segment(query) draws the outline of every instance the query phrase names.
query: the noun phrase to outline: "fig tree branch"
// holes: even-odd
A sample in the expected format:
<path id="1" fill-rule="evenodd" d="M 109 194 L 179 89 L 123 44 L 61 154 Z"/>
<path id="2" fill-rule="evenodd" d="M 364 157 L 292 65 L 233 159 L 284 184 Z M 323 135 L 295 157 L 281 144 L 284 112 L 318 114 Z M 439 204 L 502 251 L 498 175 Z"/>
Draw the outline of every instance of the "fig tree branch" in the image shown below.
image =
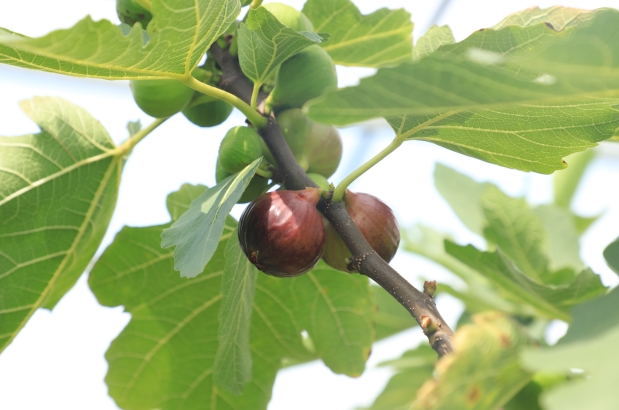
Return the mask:
<path id="1" fill-rule="evenodd" d="M 350 217 L 343 203 L 322 199 L 318 205 L 318 209 L 331 223 L 351 251 L 353 258 L 352 265 L 362 274 L 366 275 L 386 290 L 401 304 L 406 308 L 421 326 L 433 349 L 441 356 L 451 352 L 453 333 L 438 311 L 433 296 L 420 291 L 410 284 L 372 249 Z M 276 161 L 282 184 L 289 189 L 302 189 L 316 186 L 299 165 L 286 142 L 274 116 L 270 115 L 266 126 L 259 128 L 258 131 Z M 237 59 L 221 48 L 215 43 L 211 48 L 211 53 L 216 59 L 223 73 L 220 87 L 247 102 L 251 101 L 253 87 L 251 83 L 243 74 Z M 258 97 L 258 107 L 263 103 L 267 95 L 262 92 Z"/>

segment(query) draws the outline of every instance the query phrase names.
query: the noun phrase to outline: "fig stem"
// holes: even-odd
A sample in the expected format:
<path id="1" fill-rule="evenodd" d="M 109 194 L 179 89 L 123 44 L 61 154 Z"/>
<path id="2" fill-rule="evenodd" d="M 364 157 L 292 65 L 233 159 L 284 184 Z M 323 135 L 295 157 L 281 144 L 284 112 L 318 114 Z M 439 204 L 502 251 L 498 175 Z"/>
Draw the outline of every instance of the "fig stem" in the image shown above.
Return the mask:
<path id="1" fill-rule="evenodd" d="M 352 172 L 343 180 L 338 184 L 333 194 L 332 202 L 338 202 L 342 201 L 344 195 L 349 185 L 366 172 L 398 148 L 404 140 L 396 136 L 392 142 L 375 156 Z"/>
<path id="2" fill-rule="evenodd" d="M 257 167 L 255 174 L 261 176 L 261 177 L 269 179 L 273 177 L 273 173 L 270 171 L 258 168 Z"/>
<path id="3" fill-rule="evenodd" d="M 122 143 L 122 144 L 117 148 L 123 152 L 128 153 L 133 147 L 147 136 L 159 126 L 171 117 L 166 117 L 164 118 L 159 118 L 154 121 L 146 127 L 141 129 L 132 136 Z"/>
<path id="4" fill-rule="evenodd" d="M 253 0 L 250 5 L 251 10 L 252 9 L 255 9 L 261 6 L 262 2 L 262 0 Z"/>
<path id="5" fill-rule="evenodd" d="M 145 9 L 149 11 L 150 12 L 152 12 L 152 5 L 151 0 L 135 0 L 136 2 L 137 3 Z"/>
<path id="6" fill-rule="evenodd" d="M 236 96 L 219 88 L 214 87 L 204 83 L 196 79 L 193 76 L 189 75 L 181 80 L 184 84 L 193 89 L 202 93 L 227 102 L 240 110 L 255 127 L 259 129 L 267 125 L 267 119 L 264 117 L 243 100 Z"/>
<path id="7" fill-rule="evenodd" d="M 255 82 L 253 88 L 251 99 L 251 103 L 250 105 L 252 109 L 257 110 L 257 100 L 261 86 L 262 84 L 259 82 Z"/>

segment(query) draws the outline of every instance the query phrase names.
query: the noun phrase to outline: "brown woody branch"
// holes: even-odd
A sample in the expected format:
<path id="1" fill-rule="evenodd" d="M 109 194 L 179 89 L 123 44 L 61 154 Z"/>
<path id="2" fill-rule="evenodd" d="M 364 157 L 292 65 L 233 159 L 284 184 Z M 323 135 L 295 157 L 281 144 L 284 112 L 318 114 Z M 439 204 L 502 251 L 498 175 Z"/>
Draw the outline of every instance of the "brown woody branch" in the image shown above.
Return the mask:
<path id="1" fill-rule="evenodd" d="M 421 292 L 409 283 L 373 250 L 352 220 L 346 210 L 343 202 L 336 203 L 322 199 L 318 206 L 319 211 L 325 216 L 338 232 L 352 253 L 353 257 L 352 265 L 362 274 L 366 275 L 386 290 L 401 304 L 406 308 L 421 326 L 431 345 L 440 357 L 452 351 L 452 342 L 453 332 L 445 322 L 438 311 L 431 292 Z M 258 130 L 277 163 L 280 179 L 284 186 L 289 189 L 302 189 L 316 186 L 299 165 L 285 140 L 273 115 L 270 115 L 267 126 Z M 222 49 L 215 43 L 210 50 L 224 73 L 219 87 L 237 96 L 246 102 L 250 101 L 253 87 L 250 81 L 244 76 L 237 58 Z M 258 99 L 259 103 L 263 101 L 267 94 L 261 94 Z"/>

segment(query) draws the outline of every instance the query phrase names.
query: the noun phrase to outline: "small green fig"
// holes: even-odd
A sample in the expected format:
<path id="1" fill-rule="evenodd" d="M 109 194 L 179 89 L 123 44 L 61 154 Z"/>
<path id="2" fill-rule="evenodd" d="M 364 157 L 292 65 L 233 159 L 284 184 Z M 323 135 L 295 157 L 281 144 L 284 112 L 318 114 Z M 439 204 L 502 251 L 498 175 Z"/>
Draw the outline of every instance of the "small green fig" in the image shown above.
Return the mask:
<path id="1" fill-rule="evenodd" d="M 236 173 L 244 169 L 248 165 L 258 158 L 262 156 L 262 149 L 261 140 L 255 129 L 247 127 L 238 126 L 229 130 L 220 144 L 218 161 L 220 162 L 223 169 L 232 174 Z"/>
<path id="2" fill-rule="evenodd" d="M 252 179 L 240 198 L 237 203 L 241 204 L 250 202 L 260 195 L 265 192 L 268 186 L 268 179 L 262 177 L 256 174 Z M 219 161 L 217 161 L 216 172 L 216 182 L 219 183 L 224 179 L 234 174 L 226 171 L 221 165 Z"/>
<path id="3" fill-rule="evenodd" d="M 315 122 L 305 115 L 301 109 L 293 108 L 278 113 L 276 118 L 283 135 L 300 165 L 306 172 L 319 174 L 327 178 L 333 175 L 340 163 L 342 155 L 342 141 L 336 127 Z M 263 151 L 266 159 L 274 165 L 275 161 L 264 144 Z"/>
<path id="4" fill-rule="evenodd" d="M 279 20 L 283 24 L 296 31 L 301 31 L 314 32 L 314 28 L 313 25 L 306 15 L 300 11 L 288 5 L 275 2 L 261 5 L 265 8 Z"/>
<path id="5" fill-rule="evenodd" d="M 151 13 L 134 0 L 116 0 L 116 6 L 117 14 L 121 22 L 122 22 L 132 27 L 138 21 L 144 29 L 153 18 Z"/>
<path id="6" fill-rule="evenodd" d="M 191 122 L 201 127 L 212 127 L 223 123 L 229 116 L 233 108 L 229 103 L 213 98 L 209 99 L 204 97 L 205 102 L 193 106 L 182 111 L 183 115 Z"/>
<path id="7" fill-rule="evenodd" d="M 281 190 L 266 193 L 260 196 L 250 203 L 243 213 L 239 221 L 238 232 L 241 247 L 248 259 L 260 270 L 270 275 L 281 277 L 290 277 L 299 275 L 312 269 L 322 256 L 325 244 L 325 230 L 321 214 L 316 210 L 316 205 L 320 199 L 320 193 L 316 187 L 298 191 Z"/>
<path id="8" fill-rule="evenodd" d="M 397 221 L 391 209 L 376 197 L 363 193 L 355 193 L 347 190 L 344 199 L 346 209 L 364 237 L 379 256 L 387 262 L 391 261 L 397 250 L 400 240 L 400 234 Z M 329 223 L 326 228 L 327 234 L 326 247 L 322 258 L 327 264 L 336 269 L 347 272 L 353 271 L 348 268 L 346 259 L 353 256 L 333 226 Z"/>
<path id="9" fill-rule="evenodd" d="M 320 188 L 326 191 L 330 190 L 330 185 L 327 179 L 323 176 L 319 174 L 315 173 L 307 173 L 308 177 Z"/>
<path id="10" fill-rule="evenodd" d="M 194 90 L 176 80 L 131 80 L 130 85 L 134 99 L 138 106 L 147 114 L 156 118 L 162 118 L 171 116 L 181 111 L 190 101 L 194 94 Z"/>
<path id="11" fill-rule="evenodd" d="M 334 64 L 330 56 L 319 45 L 312 45 L 289 58 L 281 64 L 275 77 L 275 83 L 269 102 L 277 111 L 287 108 L 294 107 L 301 108 L 306 101 L 318 97 L 327 92 L 337 90 L 337 76 Z"/>

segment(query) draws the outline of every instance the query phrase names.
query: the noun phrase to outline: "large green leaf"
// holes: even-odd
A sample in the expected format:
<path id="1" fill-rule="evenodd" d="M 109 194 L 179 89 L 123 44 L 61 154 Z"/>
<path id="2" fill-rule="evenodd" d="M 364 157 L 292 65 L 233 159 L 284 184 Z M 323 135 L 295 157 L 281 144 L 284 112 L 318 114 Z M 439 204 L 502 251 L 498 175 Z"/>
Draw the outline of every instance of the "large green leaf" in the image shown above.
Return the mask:
<path id="1" fill-rule="evenodd" d="M 550 42 L 543 45 L 535 56 L 520 55 L 508 56 L 507 62 L 521 65 L 526 69 L 545 74 L 557 84 L 563 84 L 582 94 L 592 94 L 616 96 L 619 92 L 619 11 L 614 9 L 603 9 L 595 13 L 594 17 L 585 24 L 579 24 L 571 30 L 561 32 Z"/>
<path id="2" fill-rule="evenodd" d="M 616 364 L 618 359 L 617 348 L 619 341 L 619 324 L 616 313 L 619 309 L 619 291 L 615 290 L 602 298 L 588 302 L 574 309 L 574 320 L 565 337 L 554 347 L 543 349 L 530 349 L 524 352 L 523 361 L 526 367 L 532 370 L 559 371 L 571 376 L 574 368 L 585 372 L 583 377 L 571 377 L 575 379 L 542 395 L 543 408 L 547 410 L 567 410 L 586 409 L 613 410 L 619 407 L 619 397 L 616 393 L 616 387 L 619 382 L 619 368 Z"/>
<path id="3" fill-rule="evenodd" d="M 348 274 L 332 269 L 321 261 L 311 272 L 291 279 L 281 280 L 277 291 L 282 299 L 289 299 L 300 330 L 306 330 L 314 344 L 315 352 L 332 371 L 355 377 L 360 375 L 363 371 L 375 337 L 374 322 L 376 312 L 368 280 L 366 276 Z"/>
<path id="4" fill-rule="evenodd" d="M 106 354 L 110 366 L 106 379 L 110 394 L 122 409 L 204 409 L 205 405 L 225 409 L 266 408 L 275 374 L 279 365 L 279 357 L 275 354 L 254 355 L 252 381 L 246 385 L 242 396 L 233 396 L 217 388 L 213 382 L 213 363 L 218 347 L 218 314 L 222 297 L 220 289 L 224 260 L 225 239 L 199 278 L 191 279 L 180 278 L 174 271 L 172 251 L 159 248 L 160 233 L 164 226 L 141 228 L 124 228 L 100 258 L 90 275 L 90 286 L 100 302 L 106 306 L 123 306 L 131 315 L 131 321 L 123 331 L 112 343 Z M 227 228 L 231 232 L 235 224 L 231 220 Z M 259 329 L 253 329 L 259 338 L 262 333 Z"/>
<path id="5" fill-rule="evenodd" d="M 376 340 L 380 340 L 410 328 L 417 326 L 417 323 L 409 312 L 390 294 L 383 288 L 379 286 L 370 286 L 371 291 L 375 302 L 377 311 L 375 321 Z"/>
<path id="6" fill-rule="evenodd" d="M 421 37 L 417 41 L 413 50 L 413 61 L 416 61 L 426 56 L 431 54 L 443 45 L 447 44 L 451 44 L 455 42 L 451 29 L 447 26 L 436 26 L 436 25 L 429 28 L 425 34 Z"/>
<path id="7" fill-rule="evenodd" d="M 222 233 L 227 215 L 240 198 L 261 162 L 260 157 L 242 171 L 223 180 L 214 187 L 207 190 L 192 202 L 190 208 L 169 228 L 163 229 L 161 246 L 165 248 L 176 246 L 174 251 L 175 269 L 181 271 L 181 276 L 191 278 L 200 274 L 216 250 Z"/>
<path id="8" fill-rule="evenodd" d="M 312 22 L 317 32 L 331 33 L 331 40 L 321 45 L 329 54 L 337 65 L 379 67 L 396 65 L 401 62 L 412 59 L 412 35 L 413 25 L 410 19 L 410 14 L 403 9 L 393 10 L 382 8 L 369 15 L 363 16 L 351 0 L 308 0 L 303 7 L 303 12 Z"/>
<path id="9" fill-rule="evenodd" d="M 572 153 L 584 150 L 613 135 L 619 123 L 616 107 L 619 103 L 616 95 L 600 87 L 595 90 L 587 84 L 576 85 L 572 82 L 555 81 L 540 68 L 525 70 L 513 63 L 499 64 L 511 57 L 526 56 L 533 61 L 547 46 L 565 34 L 548 27 L 565 23 L 555 11 L 549 15 L 556 20 L 524 27 L 510 26 L 479 31 L 460 43 L 444 45 L 432 54 L 413 63 L 408 63 L 392 68 L 382 68 L 372 77 L 363 79 L 358 86 L 342 89 L 312 103 L 308 108 L 309 115 L 319 121 L 343 125 L 381 116 L 385 117 L 400 138 L 429 141 L 457 152 L 499 165 L 526 171 L 549 173 L 565 167 L 562 158 Z M 581 12 L 578 22 L 583 26 L 597 23 Z"/>
<path id="10" fill-rule="evenodd" d="M 513 261 L 516 266 L 525 274 L 537 281 L 541 281 L 541 273 L 546 271 L 548 262 L 546 256 L 546 233 L 541 221 L 535 215 L 525 200 L 510 197 L 506 195 L 495 186 L 491 185 L 486 187 L 482 195 L 480 204 L 483 208 L 487 225 L 484 231 L 485 237 L 494 244 L 498 245 L 504 254 Z"/>
<path id="11" fill-rule="evenodd" d="M 423 344 L 413 350 L 410 350 L 406 352 L 398 359 L 383 363 L 380 365 L 394 367 L 399 371 L 393 375 L 383 390 L 373 403 L 367 410 L 409 410 L 414 402 L 416 397 L 417 390 L 422 386 L 424 382 L 432 377 L 434 370 L 434 366 L 437 360 L 436 352 L 428 344 Z"/>
<path id="12" fill-rule="evenodd" d="M 283 61 L 310 45 L 318 43 L 323 40 L 318 34 L 306 32 L 301 34 L 279 22 L 266 8 L 260 7 L 249 11 L 246 21 L 240 24 L 238 31 L 238 52 L 240 64 L 244 74 L 255 82 L 260 84 L 272 74 Z"/>
<path id="13" fill-rule="evenodd" d="M 205 0 L 198 2 L 191 0 L 152 0 L 152 12 L 154 16 L 145 33 L 137 24 L 126 37 L 119 28 L 106 20 L 95 22 L 88 16 L 69 29 L 58 30 L 40 38 L 30 38 L 0 29 L 0 63 L 70 75 L 123 80 L 141 77 L 181 76 L 188 75 L 201 59 L 209 46 L 228 28 L 240 12 L 239 0 Z"/>
<path id="14" fill-rule="evenodd" d="M 536 310 L 540 315 L 550 318 L 556 318 L 570 322 L 569 312 L 571 307 L 604 293 L 605 288 L 601 283 L 599 276 L 588 270 L 584 270 L 578 274 L 573 274 L 571 282 L 560 285 L 543 285 L 536 282 L 518 270 L 514 264 L 499 250 L 495 252 L 482 252 L 470 245 L 462 247 L 446 240 L 445 248 L 448 253 L 479 272 L 501 289 L 513 299 L 521 303 L 527 304 Z"/>
<path id="15" fill-rule="evenodd" d="M 0 137 L 0 351 L 9 344 L 38 307 L 52 308 L 61 297 L 73 286 L 95 253 L 107 228 L 115 206 L 125 152 L 116 147 L 102 125 L 82 109 L 62 99 L 38 97 L 20 104 L 25 113 L 41 127 L 41 133 L 17 137 Z"/>
<path id="16" fill-rule="evenodd" d="M 214 364 L 214 380 L 217 385 L 234 394 L 240 394 L 243 390 L 244 385 L 250 381 L 252 377 L 251 365 L 252 361 L 249 342 L 252 308 L 258 271 L 245 255 L 240 245 L 237 231 L 235 230 L 228 240 L 224 256 L 226 260 L 222 280 L 222 303 L 219 313 L 219 346 Z"/>
<path id="17" fill-rule="evenodd" d="M 111 395 L 121 408 L 133 409 L 200 410 L 205 408 L 230 409 L 265 409 L 270 398 L 273 381 L 282 356 L 306 358 L 309 354 L 303 347 L 291 310 L 286 308 L 286 303 L 273 295 L 270 289 L 276 279 L 261 274 L 256 285 L 249 345 L 252 353 L 252 379 L 245 387 L 241 395 L 235 396 L 221 390 L 213 383 L 214 363 L 218 349 L 219 311 L 222 304 L 221 284 L 225 265 L 224 253 L 228 239 L 237 226 L 233 218 L 227 218 L 225 233 L 220 239 L 220 244 L 203 273 L 198 278 L 188 279 L 182 278 L 173 270 L 173 251 L 159 248 L 161 230 L 166 226 L 123 229 L 97 262 L 90 275 L 90 286 L 100 303 L 106 306 L 123 306 L 132 316 L 131 322 L 111 345 L 106 355 L 110 367 L 106 379 Z M 186 185 L 178 192 L 170 195 L 167 202 L 175 205 L 169 209 L 188 208 L 191 201 L 198 196 L 203 188 Z"/>
<path id="18" fill-rule="evenodd" d="M 474 111 L 466 110 L 454 110 L 436 115 L 406 115 L 387 119 L 397 134 L 410 140 L 428 141 L 453 151 L 504 167 L 547 174 L 566 167 L 563 157 L 573 153 L 585 150 L 608 138 L 619 125 L 618 106 L 619 100 L 598 98 L 583 98 L 554 103 L 544 102 Z"/>
<path id="19" fill-rule="evenodd" d="M 435 167 L 434 176 L 435 186 L 437 190 L 450 206 L 454 212 L 468 229 L 477 234 L 483 235 L 483 230 L 486 223 L 484 214 L 480 204 L 483 192 L 491 184 L 485 183 L 480 183 L 467 176 L 452 169 L 438 162 Z"/>
<path id="20" fill-rule="evenodd" d="M 441 283 L 438 287 L 438 291 L 448 293 L 458 298 L 465 303 L 469 312 L 474 313 L 492 310 L 502 311 L 509 314 L 530 315 L 532 310 L 526 306 L 511 301 L 500 287 L 496 286 L 479 272 L 471 268 L 445 251 L 444 242 L 450 237 L 425 226 L 417 226 L 406 231 L 403 240 L 404 249 L 408 251 L 424 257 L 442 266 L 455 274 L 467 284 L 465 289 L 457 288 Z"/>
<path id="21" fill-rule="evenodd" d="M 417 399 L 412 409 L 418 410 L 443 409 L 458 409 L 495 410 L 504 404 L 520 390 L 530 380 L 531 375 L 520 367 L 519 354 L 528 341 L 524 330 L 505 315 L 494 313 L 473 316 L 473 324 L 460 327 L 454 339 L 454 353 L 444 357 L 437 363 L 435 379 L 427 381 L 418 392 Z"/>
<path id="22" fill-rule="evenodd" d="M 607 263 L 612 270 L 619 275 L 619 238 L 618 238 L 606 247 L 603 253 Z"/>
<path id="23" fill-rule="evenodd" d="M 578 272 L 583 269 L 584 265 L 580 258 L 579 233 L 575 221 L 575 216 L 567 210 L 558 207 L 554 205 L 540 205 L 532 210 L 541 222 L 547 234 L 547 253 L 549 264 L 549 270 L 555 272 L 561 269 L 568 268 Z"/>
<path id="24" fill-rule="evenodd" d="M 490 29 L 477 31 L 462 42 L 441 47 L 433 54 L 414 63 L 406 63 L 396 67 L 382 68 L 373 76 L 364 79 L 356 86 L 342 89 L 309 106 L 309 113 L 314 119 L 339 125 L 343 125 L 381 116 L 387 118 L 403 115 L 436 114 L 456 110 L 467 110 L 487 107 L 499 107 L 516 103 L 536 103 L 559 98 L 581 98 L 582 92 L 567 84 L 541 80 L 535 81 L 543 70 L 524 72 L 512 64 L 505 68 L 497 63 L 507 61 L 507 57 L 526 56 L 532 59 L 549 43 L 553 43 L 563 35 L 542 22 L 531 26 L 506 26 L 496 30 Z M 591 24 L 591 19 L 581 25 Z"/>
<path id="25" fill-rule="evenodd" d="M 593 18 L 594 14 L 587 10 L 563 7 L 557 6 L 545 9 L 541 9 L 537 7 L 533 7 L 520 12 L 514 13 L 504 19 L 492 28 L 498 30 L 510 26 L 515 26 L 526 27 L 538 24 L 548 24 L 558 31 L 577 26 L 582 23 L 587 21 Z"/>

